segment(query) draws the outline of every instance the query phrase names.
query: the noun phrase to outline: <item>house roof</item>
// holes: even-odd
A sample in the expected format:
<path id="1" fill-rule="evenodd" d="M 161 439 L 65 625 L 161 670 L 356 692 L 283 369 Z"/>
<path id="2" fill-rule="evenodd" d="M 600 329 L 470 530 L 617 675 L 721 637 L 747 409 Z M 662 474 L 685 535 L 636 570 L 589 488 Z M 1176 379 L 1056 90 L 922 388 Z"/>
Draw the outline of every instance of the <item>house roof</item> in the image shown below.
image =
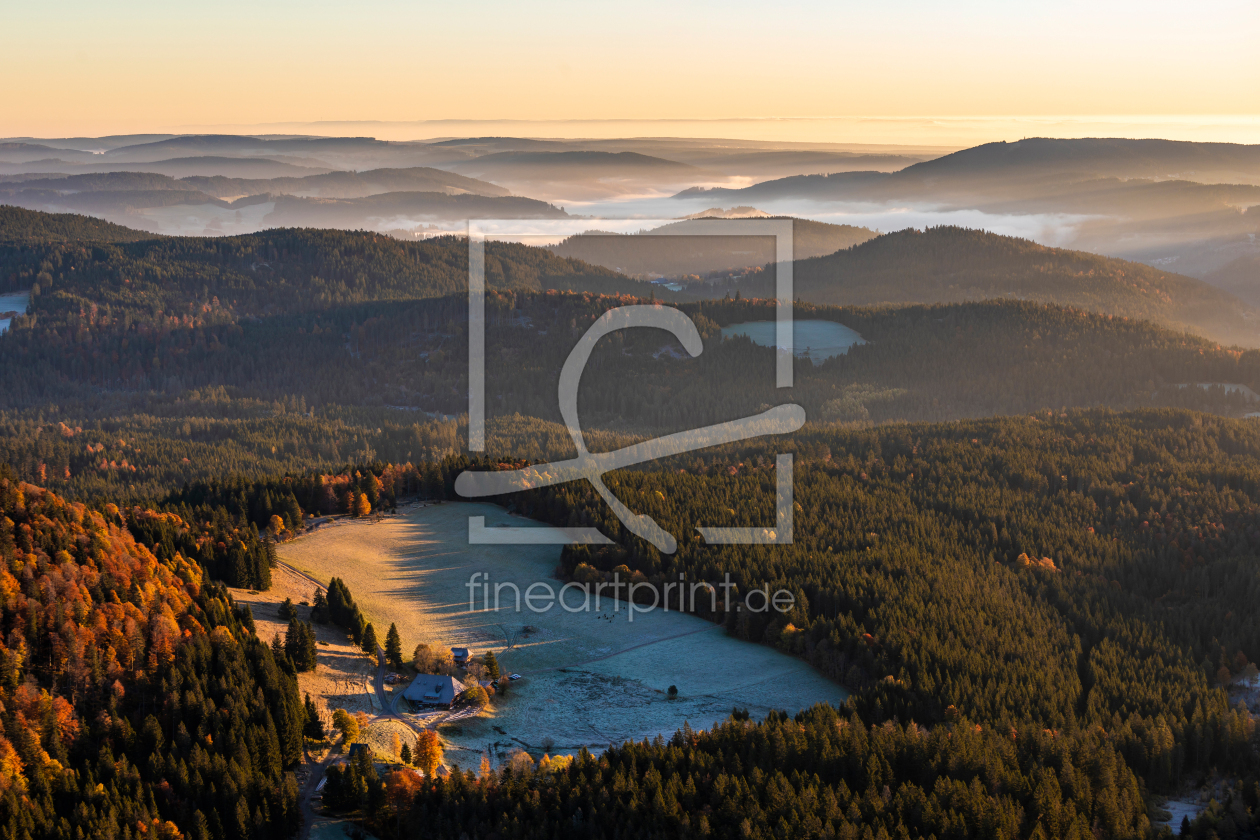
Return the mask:
<path id="1" fill-rule="evenodd" d="M 452 655 L 456 657 L 466 657 L 470 655 L 470 651 L 468 648 L 460 647 L 451 648 Z"/>
<path id="2" fill-rule="evenodd" d="M 435 675 L 419 674 L 403 692 L 403 696 L 410 701 L 423 703 L 448 705 L 452 703 L 457 695 L 464 690 L 464 686 L 452 677 L 444 675 Z"/>

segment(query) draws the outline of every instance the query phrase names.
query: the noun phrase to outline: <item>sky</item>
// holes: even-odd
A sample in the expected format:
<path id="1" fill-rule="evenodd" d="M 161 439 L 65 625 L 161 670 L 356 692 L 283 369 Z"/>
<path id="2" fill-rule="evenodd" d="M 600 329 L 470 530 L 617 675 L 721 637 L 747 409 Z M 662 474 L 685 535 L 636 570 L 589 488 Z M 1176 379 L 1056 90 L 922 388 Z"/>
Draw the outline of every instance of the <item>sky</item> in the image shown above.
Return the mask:
<path id="1" fill-rule="evenodd" d="M 1201 0 L 1197 3 L 1123 0 L 811 2 L 662 2 L 444 2 L 245 0 L 191 3 L 178 0 L 0 0 L 0 136 L 63 136 L 324 124 L 326 133 L 369 133 L 397 138 L 455 135 L 435 121 L 530 121 L 533 136 L 600 136 L 599 132 L 732 136 L 785 133 L 807 140 L 958 143 L 965 139 L 1017 139 L 1032 126 L 1108 129 L 1116 136 L 1163 136 L 1260 142 L 1260 4 L 1252 0 Z M 361 120 L 379 126 L 371 132 L 348 129 Z"/>

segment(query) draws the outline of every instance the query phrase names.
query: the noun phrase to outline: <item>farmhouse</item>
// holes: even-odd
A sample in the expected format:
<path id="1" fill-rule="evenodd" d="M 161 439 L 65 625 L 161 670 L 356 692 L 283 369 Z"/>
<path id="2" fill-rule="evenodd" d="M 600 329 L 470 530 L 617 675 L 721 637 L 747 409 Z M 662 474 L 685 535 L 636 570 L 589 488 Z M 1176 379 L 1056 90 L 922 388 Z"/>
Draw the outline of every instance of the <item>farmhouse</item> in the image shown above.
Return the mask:
<path id="1" fill-rule="evenodd" d="M 464 686 L 452 676 L 419 674 L 403 692 L 404 698 L 412 703 L 449 709 L 457 695 L 464 691 Z"/>
<path id="2" fill-rule="evenodd" d="M 471 651 L 466 648 L 458 647 L 460 648 L 452 648 L 451 651 L 454 663 L 461 667 L 467 664 L 471 656 Z"/>

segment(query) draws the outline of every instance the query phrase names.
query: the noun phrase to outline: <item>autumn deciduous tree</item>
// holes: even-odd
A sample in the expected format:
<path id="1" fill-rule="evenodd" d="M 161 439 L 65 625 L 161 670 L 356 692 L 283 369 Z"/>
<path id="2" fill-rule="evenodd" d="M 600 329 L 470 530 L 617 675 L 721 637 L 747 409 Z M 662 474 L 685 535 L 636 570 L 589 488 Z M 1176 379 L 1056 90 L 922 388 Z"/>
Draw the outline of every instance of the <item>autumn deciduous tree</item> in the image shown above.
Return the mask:
<path id="1" fill-rule="evenodd" d="M 527 775 L 534 770 L 535 766 L 534 760 L 528 753 L 523 750 L 518 749 L 511 754 L 507 763 L 514 776 L 523 776 Z"/>
<path id="2" fill-rule="evenodd" d="M 335 727 L 341 732 L 344 744 L 349 745 L 357 741 L 359 734 L 359 724 L 356 718 L 344 709 L 337 709 L 333 715 L 333 722 Z"/>
<path id="3" fill-rule="evenodd" d="M 483 687 L 479 684 L 474 683 L 471 687 L 466 689 L 462 696 L 470 704 L 479 708 L 487 705 L 489 701 L 489 696 Z"/>
<path id="4" fill-rule="evenodd" d="M 366 494 L 360 493 L 354 503 L 353 512 L 354 516 L 359 517 L 363 517 L 368 516 L 371 512 L 371 504 Z"/>
<path id="5" fill-rule="evenodd" d="M 421 776 L 413 770 L 401 768 L 391 772 L 386 778 L 385 783 L 386 800 L 389 808 L 396 813 L 401 814 L 406 813 L 409 809 L 416 793 L 424 783 Z"/>
<path id="6" fill-rule="evenodd" d="M 425 729 L 417 738 L 415 751 L 413 757 L 415 765 L 423 772 L 426 777 L 432 777 L 443 761 L 444 753 L 440 737 L 434 730 Z"/>
<path id="7" fill-rule="evenodd" d="M 470 661 L 465 670 L 465 678 L 461 681 L 469 686 L 476 685 L 485 682 L 489 679 L 489 673 L 486 667 L 480 662 Z"/>
<path id="8" fill-rule="evenodd" d="M 433 674 L 453 674 L 454 669 L 453 662 L 450 652 L 444 649 L 433 648 L 424 643 L 419 643 L 413 651 L 412 666 L 418 673 Z"/>
<path id="9" fill-rule="evenodd" d="M 391 742 L 391 749 L 394 756 L 401 759 L 402 743 L 401 737 L 397 731 L 392 733 Z"/>

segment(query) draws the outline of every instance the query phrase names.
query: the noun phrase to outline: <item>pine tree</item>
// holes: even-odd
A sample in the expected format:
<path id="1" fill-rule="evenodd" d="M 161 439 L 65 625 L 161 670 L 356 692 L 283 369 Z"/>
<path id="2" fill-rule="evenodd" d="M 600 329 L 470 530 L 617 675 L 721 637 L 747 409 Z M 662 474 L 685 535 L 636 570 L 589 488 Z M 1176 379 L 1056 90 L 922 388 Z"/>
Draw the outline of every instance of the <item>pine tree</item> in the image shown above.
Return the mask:
<path id="1" fill-rule="evenodd" d="M 316 651 L 313 631 L 309 625 L 296 619 L 291 619 L 286 634 L 284 645 L 285 652 L 296 670 L 301 672 L 314 670 L 316 666 Z"/>
<path id="2" fill-rule="evenodd" d="M 303 647 L 304 651 L 304 661 L 309 664 L 309 670 L 315 670 L 317 666 L 317 644 L 315 635 L 313 629 L 309 623 L 303 623 L 304 633 Z"/>
<path id="3" fill-rule="evenodd" d="M 303 733 L 306 737 L 315 740 L 323 740 L 326 736 L 324 726 L 317 709 L 308 692 L 305 697 L 305 708 L 306 720 Z"/>
<path id="4" fill-rule="evenodd" d="M 295 530 L 301 529 L 304 521 L 303 513 L 301 508 L 291 490 L 281 504 L 281 508 L 286 523 L 290 529 Z"/>
<path id="5" fill-rule="evenodd" d="M 322 624 L 328 623 L 330 616 L 329 602 L 322 589 L 317 588 L 314 594 L 311 615 L 312 621 Z"/>
<path id="6" fill-rule="evenodd" d="M 282 667 L 287 669 L 292 667 L 292 663 L 286 652 L 286 644 L 281 638 L 280 633 L 275 633 L 271 643 L 271 650 L 276 663 Z"/>
<path id="7" fill-rule="evenodd" d="M 373 657 L 377 656 L 378 641 L 372 624 L 368 622 L 362 635 L 361 648 L 363 652 Z"/>
<path id="8" fill-rule="evenodd" d="M 410 745 L 405 740 L 401 746 L 400 755 L 400 759 L 403 764 L 410 765 L 412 762 L 412 753 Z"/>
<path id="9" fill-rule="evenodd" d="M 346 607 L 341 585 L 340 579 L 334 577 L 329 583 L 327 599 L 329 619 L 334 623 L 340 626 L 346 627 Z"/>
<path id="10" fill-rule="evenodd" d="M 385 651 L 387 659 L 393 668 L 399 670 L 403 667 L 402 658 L 402 649 L 400 637 L 395 623 L 391 623 L 387 636 L 385 646 Z"/>
<path id="11" fill-rule="evenodd" d="M 367 621 L 356 606 L 353 609 L 349 630 L 356 645 L 361 645 L 367 628 Z"/>
<path id="12" fill-rule="evenodd" d="M 488 651 L 484 656 L 484 662 L 488 675 L 490 681 L 497 681 L 500 676 L 500 669 L 493 651 Z"/>

